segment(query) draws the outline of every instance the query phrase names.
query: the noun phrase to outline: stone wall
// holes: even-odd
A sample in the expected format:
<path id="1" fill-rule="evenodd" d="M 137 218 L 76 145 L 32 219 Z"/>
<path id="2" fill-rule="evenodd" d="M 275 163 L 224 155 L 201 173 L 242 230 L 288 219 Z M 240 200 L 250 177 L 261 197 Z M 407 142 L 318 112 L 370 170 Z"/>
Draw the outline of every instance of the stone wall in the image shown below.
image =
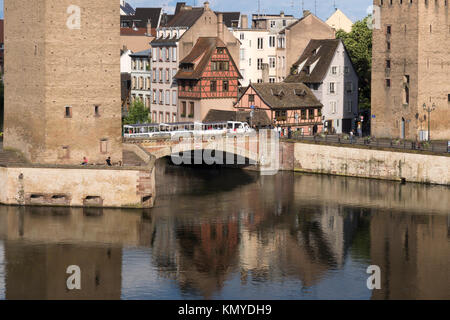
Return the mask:
<path id="1" fill-rule="evenodd" d="M 280 157 L 283 161 L 282 169 L 295 171 L 370 178 L 433 184 L 450 185 L 450 156 L 441 156 L 378 150 L 347 147 L 342 147 L 295 142 L 293 150 L 287 146 L 291 142 L 282 142 L 280 150 L 284 153 Z M 287 157 L 293 157 L 292 167 L 288 165 Z"/>
<path id="2" fill-rule="evenodd" d="M 32 163 L 59 164 L 79 164 L 85 155 L 91 163 L 102 163 L 109 156 L 116 162 L 122 160 L 121 139 L 121 104 L 120 81 L 120 20 L 119 7 L 111 7 L 111 0 L 42 0 L 38 1 L 20 0 L 5 0 L 5 128 L 4 147 L 20 150 Z M 73 26 L 71 17 L 77 16 L 70 11 L 78 7 L 80 11 L 80 27 Z M 98 113 L 94 112 L 97 105 Z M 66 107 L 70 108 L 67 115 Z"/>
<path id="3" fill-rule="evenodd" d="M 135 167 L 126 168 L 122 167 L 113 168 L 89 167 L 84 168 L 80 167 L 35 166 L 23 167 L 11 167 L 0 167 L 0 203 L 10 205 L 68 206 L 91 207 L 131 207 L 136 208 L 153 206 L 155 195 L 155 169 L 148 167 L 139 168 Z"/>

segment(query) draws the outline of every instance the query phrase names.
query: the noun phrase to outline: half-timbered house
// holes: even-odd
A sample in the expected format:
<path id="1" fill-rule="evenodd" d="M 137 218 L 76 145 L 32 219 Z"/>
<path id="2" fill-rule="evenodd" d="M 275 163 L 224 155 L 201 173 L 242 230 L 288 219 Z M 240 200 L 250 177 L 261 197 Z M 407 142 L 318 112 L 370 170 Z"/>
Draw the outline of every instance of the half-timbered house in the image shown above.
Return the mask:
<path id="1" fill-rule="evenodd" d="M 304 83 L 264 83 L 260 84 L 250 84 L 241 96 L 235 107 L 240 111 L 252 110 L 257 111 L 265 111 L 271 120 L 273 126 L 281 127 L 287 135 L 289 130 L 296 131 L 300 131 L 300 134 L 307 135 L 311 135 L 319 133 L 323 130 L 322 115 L 322 105 L 309 88 Z"/>
<path id="2" fill-rule="evenodd" d="M 179 121 L 202 121 L 210 109 L 234 111 L 233 105 L 237 102 L 239 79 L 242 78 L 236 65 L 225 43 L 219 37 L 200 37 L 191 51 L 180 63 L 179 70 L 175 77 L 178 84 L 178 98 L 179 102 L 178 109 Z"/>

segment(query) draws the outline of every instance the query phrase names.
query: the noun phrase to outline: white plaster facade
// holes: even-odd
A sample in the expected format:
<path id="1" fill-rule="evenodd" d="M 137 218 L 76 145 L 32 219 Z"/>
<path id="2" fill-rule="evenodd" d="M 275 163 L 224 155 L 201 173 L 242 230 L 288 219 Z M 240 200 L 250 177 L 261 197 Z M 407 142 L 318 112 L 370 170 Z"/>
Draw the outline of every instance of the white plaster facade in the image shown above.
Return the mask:
<path id="1" fill-rule="evenodd" d="M 355 129 L 355 119 L 358 115 L 358 77 L 347 52 L 341 40 L 330 64 L 325 77 L 321 84 L 309 84 L 310 88 L 317 98 L 323 104 L 322 113 L 324 129 L 330 131 L 333 127 L 335 132 L 339 134 Z M 303 64 L 299 64 L 298 70 L 303 70 Z"/>
<path id="2" fill-rule="evenodd" d="M 146 50 L 131 55 L 131 102 L 133 102 L 137 99 L 139 99 L 144 103 L 145 107 L 151 109 L 151 82 L 152 76 L 150 54 L 150 50 Z"/>
<path id="3" fill-rule="evenodd" d="M 233 29 L 233 35 L 241 41 L 239 68 L 243 78 L 241 81 L 242 86 L 247 86 L 251 83 L 274 82 L 280 82 L 281 78 L 278 77 L 278 66 L 279 62 L 277 58 L 277 34 L 267 30 L 255 29 Z"/>
<path id="4" fill-rule="evenodd" d="M 130 54 L 131 56 L 132 52 L 131 50 L 126 50 L 121 53 L 120 62 L 120 67 L 121 73 L 131 73 L 131 59 Z"/>

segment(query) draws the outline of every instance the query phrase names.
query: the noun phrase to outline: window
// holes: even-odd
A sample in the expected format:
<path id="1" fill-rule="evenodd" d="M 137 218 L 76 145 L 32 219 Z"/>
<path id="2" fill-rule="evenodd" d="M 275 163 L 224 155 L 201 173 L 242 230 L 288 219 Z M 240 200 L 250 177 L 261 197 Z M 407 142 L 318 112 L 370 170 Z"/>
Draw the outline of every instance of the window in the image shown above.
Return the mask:
<path id="1" fill-rule="evenodd" d="M 387 35 L 391 35 L 392 31 L 392 29 L 390 25 L 388 25 L 386 29 L 386 33 Z"/>
<path id="2" fill-rule="evenodd" d="M 108 153 L 109 146 L 108 141 L 108 139 L 104 139 L 100 140 L 100 153 L 104 154 Z"/>
<path id="3" fill-rule="evenodd" d="M 285 27 L 287 23 L 286 20 L 283 20 L 282 23 L 283 27 Z"/>
<path id="4" fill-rule="evenodd" d="M 330 82 L 329 85 L 329 93 L 334 94 L 336 93 L 335 83 L 334 82 Z"/>
<path id="5" fill-rule="evenodd" d="M 346 85 L 346 92 L 348 93 L 352 93 L 353 91 L 353 83 L 351 82 L 347 82 Z"/>
<path id="6" fill-rule="evenodd" d="M 306 120 L 307 115 L 306 114 L 306 109 L 302 109 L 301 112 L 301 118 L 302 120 Z"/>
<path id="7" fill-rule="evenodd" d="M 410 98 L 409 93 L 410 78 L 409 75 L 405 75 L 403 79 L 404 83 L 403 101 L 404 106 L 405 105 L 408 105 L 409 103 Z"/>
<path id="8" fill-rule="evenodd" d="M 244 40 L 245 38 L 245 34 L 244 33 L 240 33 L 240 40 Z"/>
<path id="9" fill-rule="evenodd" d="M 211 81 L 210 84 L 210 91 L 212 92 L 216 92 L 217 90 L 217 81 Z"/>
<path id="10" fill-rule="evenodd" d="M 274 36 L 269 36 L 269 46 L 270 48 L 274 48 L 276 44 L 276 37 Z"/>
<path id="11" fill-rule="evenodd" d="M 165 104 L 168 105 L 170 105 L 170 90 L 166 90 Z"/>
<path id="12" fill-rule="evenodd" d="M 257 49 L 263 49 L 263 47 L 264 39 L 262 38 L 258 38 L 257 43 Z"/>
<path id="13" fill-rule="evenodd" d="M 308 109 L 309 120 L 313 120 L 315 117 L 314 110 L 316 109 Z"/>
<path id="14" fill-rule="evenodd" d="M 269 79 L 269 83 L 275 83 L 275 79 L 276 80 L 274 77 L 270 77 Z"/>
<path id="15" fill-rule="evenodd" d="M 257 83 L 263 83 L 263 79 L 257 79 Z"/>
<path id="16" fill-rule="evenodd" d="M 229 90 L 229 81 L 225 80 L 223 82 L 223 90 L 224 92 L 228 92 Z"/>
<path id="17" fill-rule="evenodd" d="M 95 105 L 94 108 L 94 113 L 95 117 L 99 117 L 100 115 L 100 107 L 97 105 Z"/>
<path id="18" fill-rule="evenodd" d="M 159 90 L 159 104 L 162 105 L 164 104 L 164 95 L 163 90 Z"/>
<path id="19" fill-rule="evenodd" d="M 263 64 L 263 60 L 262 58 L 258 58 L 257 61 L 257 70 L 262 70 Z"/>
<path id="20" fill-rule="evenodd" d="M 274 20 L 270 21 L 270 27 L 273 28 L 276 26 L 276 21 L 272 21 Z"/>
<path id="21" fill-rule="evenodd" d="M 174 47 L 172 49 L 172 61 L 175 62 L 177 61 L 177 49 L 178 48 Z"/>
<path id="22" fill-rule="evenodd" d="M 337 69 L 339 69 L 335 66 L 333 66 L 331 70 L 331 73 L 334 75 L 338 74 L 337 73 Z"/>
<path id="23" fill-rule="evenodd" d="M 386 79 L 385 82 L 387 88 L 390 88 L 391 86 L 391 80 L 390 79 Z"/>
<path id="24" fill-rule="evenodd" d="M 253 94 L 249 94 L 248 97 L 249 102 L 254 102 L 255 100 L 255 95 Z"/>
<path id="25" fill-rule="evenodd" d="M 186 117 L 186 110 L 187 112 L 186 107 L 186 103 L 184 100 L 182 103 L 181 117 Z"/>
<path id="26" fill-rule="evenodd" d="M 351 113 L 353 108 L 353 101 L 351 100 L 347 102 L 347 112 Z"/>
<path id="27" fill-rule="evenodd" d="M 194 102 L 190 102 L 190 106 L 189 110 L 190 108 L 189 113 L 189 117 L 192 118 L 194 117 Z"/>
<path id="28" fill-rule="evenodd" d="M 386 42 L 387 47 L 387 51 L 390 51 L 391 49 L 391 42 L 389 41 Z"/>
<path id="29" fill-rule="evenodd" d="M 349 67 L 345 66 L 347 67 L 344 67 L 344 71 L 346 75 L 347 74 L 349 73 Z"/>
<path id="30" fill-rule="evenodd" d="M 276 69 L 276 58 L 274 57 L 269 57 L 269 64 L 270 68 L 274 69 L 275 67 Z"/>
<path id="31" fill-rule="evenodd" d="M 386 60 L 386 68 L 389 69 L 391 68 L 391 60 Z"/>
<path id="32" fill-rule="evenodd" d="M 249 58 L 249 65 L 251 68 L 251 62 L 252 62 L 251 58 Z"/>
<path id="33" fill-rule="evenodd" d="M 172 91 L 172 105 L 175 106 L 177 105 L 177 93 L 174 89 L 174 91 Z"/>
<path id="34" fill-rule="evenodd" d="M 65 109 L 65 118 L 71 118 L 72 116 L 72 107 L 70 106 L 66 106 Z"/>
<path id="35" fill-rule="evenodd" d="M 157 99 L 157 92 L 155 88 L 153 91 L 153 103 L 156 103 Z"/>
<path id="36" fill-rule="evenodd" d="M 218 48 L 217 51 L 218 54 L 224 54 L 224 49 L 222 48 Z"/>
<path id="37" fill-rule="evenodd" d="M 337 102 L 335 101 L 331 101 L 333 102 L 330 102 L 331 111 L 333 114 L 337 112 Z"/>
<path id="38" fill-rule="evenodd" d="M 166 70 L 166 82 L 169 83 L 170 83 L 170 70 L 168 67 Z"/>
<path id="39" fill-rule="evenodd" d="M 240 50 L 240 60 L 245 60 L 245 50 L 246 49 L 242 48 Z"/>

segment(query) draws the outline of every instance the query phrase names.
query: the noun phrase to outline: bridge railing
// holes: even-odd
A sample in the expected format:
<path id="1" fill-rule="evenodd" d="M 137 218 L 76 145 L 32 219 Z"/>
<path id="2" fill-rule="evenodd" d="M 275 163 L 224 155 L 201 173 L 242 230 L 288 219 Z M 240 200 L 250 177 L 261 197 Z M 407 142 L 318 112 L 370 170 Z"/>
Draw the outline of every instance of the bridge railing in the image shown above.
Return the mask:
<path id="1" fill-rule="evenodd" d="M 351 137 L 348 135 L 327 135 L 305 136 L 292 134 L 290 137 L 286 136 L 282 137 L 282 139 L 320 143 L 326 143 L 350 146 L 351 145 L 356 145 L 369 147 L 382 148 L 395 149 L 399 151 L 404 150 L 411 150 L 420 153 L 422 152 L 440 154 L 450 154 L 450 147 L 447 141 L 421 141 L 423 142 L 397 139 L 392 139 L 369 137 Z"/>

